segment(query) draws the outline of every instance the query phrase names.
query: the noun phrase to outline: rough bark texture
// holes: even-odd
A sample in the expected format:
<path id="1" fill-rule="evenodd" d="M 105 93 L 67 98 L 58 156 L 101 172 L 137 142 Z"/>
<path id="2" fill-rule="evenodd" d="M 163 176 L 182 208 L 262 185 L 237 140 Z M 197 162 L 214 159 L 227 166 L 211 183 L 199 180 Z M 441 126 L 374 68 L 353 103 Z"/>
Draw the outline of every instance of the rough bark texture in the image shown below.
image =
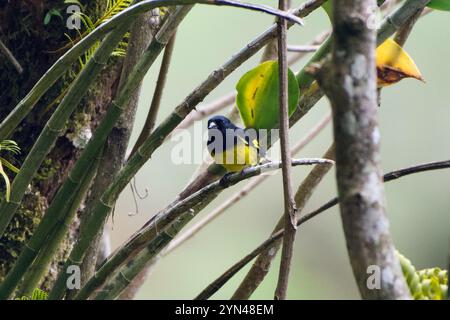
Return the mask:
<path id="1" fill-rule="evenodd" d="M 0 59 L 0 120 L 4 118 L 45 72 L 65 51 L 54 51 L 66 45 L 68 40 L 64 33 L 69 33 L 73 38 L 77 38 L 77 32 L 68 30 L 66 26 L 66 6 L 62 0 L 47 1 L 9 1 L 0 3 L 0 37 L 24 68 L 24 72 L 19 75 L 12 64 L 5 59 Z M 0 241 L 0 280 L 4 277 L 20 251 L 23 243 L 31 234 L 58 188 L 79 154 L 80 138 L 84 132 L 93 131 L 99 122 L 103 112 L 117 86 L 120 73 L 120 61 L 115 59 L 101 74 L 95 85 L 68 122 L 65 134 L 60 137 L 39 171 L 39 178 L 34 179 L 20 209 L 9 225 L 7 235 Z M 59 100 L 57 99 L 80 69 L 80 65 L 76 62 L 70 72 L 54 85 L 35 107 L 32 112 L 22 123 L 12 137 L 22 149 L 22 155 L 15 158 L 15 163 L 19 166 L 35 141 Z M 85 12 L 94 22 L 103 13 L 105 1 L 79 1 L 84 4 Z M 52 266 L 45 283 L 51 282 L 57 270 L 57 263 L 65 254 L 72 241 L 74 233 L 72 232 Z M 61 12 L 63 19 L 54 15 L 48 24 L 44 23 L 45 15 L 52 9 L 57 9 Z"/>
<path id="2" fill-rule="evenodd" d="M 386 215 L 383 183 L 380 167 L 380 133 L 377 122 L 376 70 L 375 65 L 376 30 L 370 28 L 367 23 L 371 18 L 372 8 L 377 5 L 375 0 L 335 0 L 334 5 L 334 38 L 332 60 L 331 64 L 326 63 L 319 73 L 320 82 L 331 102 L 333 108 L 334 132 L 336 147 L 336 168 L 341 214 L 349 257 L 362 299 L 409 299 L 410 295 L 402 274 L 389 231 L 389 222 Z M 376 276 L 380 279 L 378 288 Z"/>

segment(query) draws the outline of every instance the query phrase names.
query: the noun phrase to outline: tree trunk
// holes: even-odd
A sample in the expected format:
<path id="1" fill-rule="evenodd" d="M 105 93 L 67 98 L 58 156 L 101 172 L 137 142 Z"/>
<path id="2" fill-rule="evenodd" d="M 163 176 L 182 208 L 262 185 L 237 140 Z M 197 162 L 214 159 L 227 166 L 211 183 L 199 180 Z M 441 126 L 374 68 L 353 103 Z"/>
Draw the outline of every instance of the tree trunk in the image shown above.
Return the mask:
<path id="1" fill-rule="evenodd" d="M 7 115 L 45 72 L 66 50 L 59 50 L 71 42 L 64 34 L 69 34 L 73 39 L 77 39 L 77 31 L 67 29 L 66 24 L 67 15 L 66 10 L 67 5 L 59 0 L 38 1 L 34 0 L 10 1 L 0 4 L 0 39 L 6 45 L 23 68 L 23 73 L 19 74 L 11 63 L 2 57 L 0 61 L 0 120 L 4 119 Z M 39 176 L 33 180 L 21 206 L 8 227 L 7 233 L 0 243 L 0 282 L 14 262 L 25 240 L 29 238 L 51 200 L 77 158 L 89 133 L 93 132 L 101 119 L 106 107 L 116 92 L 121 71 L 121 60 L 115 57 L 102 72 L 87 96 L 82 101 L 75 112 L 67 123 L 65 132 L 59 139 L 39 170 Z M 58 81 L 36 105 L 31 113 L 20 125 L 11 138 L 17 142 L 22 150 L 22 154 L 13 160 L 19 167 L 36 140 L 46 122 L 60 101 L 60 96 L 82 67 L 78 62 L 73 65 L 71 70 Z M 57 262 L 63 259 L 76 235 L 78 223 L 74 222 L 70 234 L 51 267 L 43 289 L 50 284 L 57 272 Z M 107 1 L 86 1 L 81 1 L 83 6 L 82 11 L 94 21 L 101 17 Z M 58 11 L 62 17 L 53 14 L 48 22 L 48 13 Z M 17 75 L 13 79 L 10 75 Z M 11 173 L 10 180 L 14 179 Z"/>

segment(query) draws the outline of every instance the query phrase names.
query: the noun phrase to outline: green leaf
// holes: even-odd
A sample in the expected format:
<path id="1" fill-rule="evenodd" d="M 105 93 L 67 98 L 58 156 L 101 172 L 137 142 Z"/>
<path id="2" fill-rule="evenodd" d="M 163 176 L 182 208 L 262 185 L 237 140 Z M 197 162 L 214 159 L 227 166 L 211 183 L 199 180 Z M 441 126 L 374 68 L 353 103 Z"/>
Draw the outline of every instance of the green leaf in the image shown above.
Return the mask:
<path id="1" fill-rule="evenodd" d="M 0 163 L 12 171 L 17 174 L 18 172 L 19 174 L 20 169 L 15 166 L 10 162 L 4 158 L 2 157 L 0 157 Z"/>
<path id="2" fill-rule="evenodd" d="M 52 16 L 56 16 L 63 20 L 63 18 L 59 10 L 55 9 L 52 9 L 45 15 L 44 20 L 44 25 L 48 25 L 50 23 Z"/>
<path id="3" fill-rule="evenodd" d="M 450 0 L 433 0 L 429 2 L 428 7 L 433 8 L 431 9 L 446 11 L 450 11 Z"/>
<path id="4" fill-rule="evenodd" d="M 44 21 L 44 25 L 48 25 L 51 19 L 51 15 L 49 11 L 45 16 Z"/>
<path id="5" fill-rule="evenodd" d="M 237 93 L 236 103 L 243 122 L 246 128 L 263 129 L 272 129 L 279 123 L 279 92 L 278 61 L 268 61 L 247 72 L 239 81 L 236 87 Z M 288 94 L 289 116 L 293 114 L 297 107 L 299 96 L 299 89 L 297 80 L 293 72 L 289 68 L 288 73 Z"/>

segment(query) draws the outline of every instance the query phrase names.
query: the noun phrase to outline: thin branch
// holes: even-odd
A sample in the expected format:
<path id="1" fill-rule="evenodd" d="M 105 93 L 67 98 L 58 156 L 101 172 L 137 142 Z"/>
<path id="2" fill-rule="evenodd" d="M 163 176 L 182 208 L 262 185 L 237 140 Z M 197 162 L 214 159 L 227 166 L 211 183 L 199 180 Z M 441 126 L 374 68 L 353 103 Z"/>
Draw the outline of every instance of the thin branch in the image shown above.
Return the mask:
<path id="1" fill-rule="evenodd" d="M 181 121 L 195 106 L 199 102 L 203 99 L 205 95 L 215 88 L 219 83 L 245 59 L 253 54 L 253 50 L 258 50 L 273 37 L 276 31 L 273 27 L 263 35 L 254 41 L 243 50 L 221 69 L 215 72 L 198 88 L 159 126 L 144 144 L 136 155 L 132 157 L 127 165 L 113 184 L 104 194 L 102 198 L 103 202 L 95 208 L 97 217 L 102 217 L 108 210 L 110 203 L 113 203 L 125 186 L 128 184 L 129 180 L 137 171 L 150 157 L 172 131 Z M 386 37 L 396 30 L 396 26 L 400 26 L 403 20 L 409 18 L 408 14 L 410 7 L 416 5 L 420 0 L 410 0 L 393 15 L 387 24 L 395 28 L 382 28 L 383 34 L 379 37 Z M 322 95 L 316 85 L 312 88 L 305 91 L 299 104 L 302 108 L 294 115 L 293 124 L 300 118 L 320 99 Z M 312 11 L 319 2 L 315 1 L 310 1 L 304 4 L 302 14 L 306 14 Z M 326 41 L 323 46 L 324 50 L 319 50 L 313 58 L 319 59 L 319 55 L 325 55 L 328 51 L 325 49 L 330 47 L 330 41 Z M 113 255 L 112 258 L 121 263 L 127 259 L 129 253 L 125 253 L 121 256 Z M 168 209 L 180 203 L 179 199 L 168 206 Z M 158 219 L 171 220 L 170 216 L 158 216 Z M 156 220 L 152 219 L 143 227 L 145 229 Z M 185 196 L 193 193 L 186 190 Z M 67 262 L 72 264 L 77 262 L 72 260 Z M 201 204 L 206 205 L 210 199 Z"/>
<path id="2" fill-rule="evenodd" d="M 139 101 L 142 83 L 142 81 L 129 98 L 120 117 L 114 127 L 110 132 L 103 151 L 101 166 L 90 189 L 90 192 L 84 203 L 85 205 L 82 211 L 79 226 L 80 234 L 86 226 L 92 207 L 122 167 L 125 161 L 126 153 L 134 123 L 135 116 Z M 122 68 L 117 88 L 112 94 L 116 95 L 126 83 L 129 75 L 135 66 L 139 61 L 159 28 L 155 23 L 149 23 L 149 21 L 154 15 L 155 9 L 140 16 L 135 19 L 129 33 L 126 55 L 122 62 Z M 106 228 L 102 227 L 91 242 L 80 267 L 81 277 L 81 284 L 83 284 L 92 276 L 96 269 L 98 250 L 102 235 Z M 72 298 L 77 290 L 67 290 L 66 300 Z M 169 18 L 173 12 L 171 11 L 164 17 Z"/>
<path id="3" fill-rule="evenodd" d="M 155 37 L 126 79 L 125 83 L 120 89 L 115 100 L 111 102 L 103 119 L 97 128 L 92 138 L 87 145 L 71 170 L 68 177 L 59 189 L 51 204 L 28 243 L 22 251 L 13 268 L 10 272 L 11 276 L 11 282 L 5 281 L 0 284 L 0 298 L 11 294 L 23 273 L 33 261 L 45 240 L 50 230 L 54 227 L 57 220 L 64 216 L 67 209 L 67 199 L 76 192 L 81 178 L 85 173 L 87 168 L 98 155 L 99 151 L 102 147 L 128 104 L 133 94 L 141 82 L 146 72 L 154 62 L 161 51 L 169 40 L 172 33 L 193 6 L 180 6 L 176 12 L 167 18 L 164 24 L 166 28 L 158 32 L 159 37 Z M 111 44 L 105 39 L 91 61 L 95 66 L 100 63 L 102 67 L 110 56 L 102 56 Z M 102 227 L 104 221 L 98 221 L 97 229 L 85 242 L 86 246 L 83 251 L 83 255 L 89 246 L 92 239 Z M 119 38 L 117 32 L 125 32 L 128 28 L 124 31 L 119 28 L 106 37 L 118 37 L 120 41 L 123 36 Z M 90 73 L 87 65 L 80 76 L 88 78 Z M 42 142 L 46 148 L 52 139 L 46 139 L 43 135 Z M 59 290 L 65 290 L 65 281 L 59 283 Z M 25 174 L 34 167 L 23 170 L 27 166 L 23 165 L 21 171 Z M 105 219 L 114 203 L 109 207 L 105 208 Z M 59 132 L 49 129 L 49 133 L 53 136 Z M 7 204 L 7 209 L 14 209 L 14 204 Z M 76 261 L 80 264 L 83 257 L 77 258 Z M 72 99 L 77 99 L 76 95 L 70 95 Z M 24 174 L 24 179 L 32 179 Z M 68 103 L 67 107 L 74 107 Z M 24 188 L 23 181 L 20 188 Z M 100 50 L 104 45 L 106 49 Z M 85 85 L 80 81 L 80 86 Z M 133 21 L 127 21 L 130 25 Z M 62 117 L 67 116 L 63 112 Z M 93 226 L 88 222 L 86 225 Z M 68 99 L 69 95 L 64 98 Z"/>
<path id="4" fill-rule="evenodd" d="M 19 206 L 30 183 L 47 155 L 62 132 L 67 121 L 76 108 L 87 91 L 107 62 L 112 52 L 123 38 L 124 34 L 128 31 L 132 21 L 128 21 L 123 25 L 107 36 L 88 63 L 74 81 L 61 103 L 47 123 L 23 163 L 21 169 L 14 179 L 12 186 L 11 201 L 2 203 L 0 207 L 0 238 L 3 236 L 4 232 Z"/>
<path id="5" fill-rule="evenodd" d="M 282 240 L 284 229 L 273 234 L 250 253 L 240 260 L 226 271 L 203 290 L 195 299 L 202 299 L 200 300 L 208 299 L 215 293 L 236 274 L 257 256 L 273 247 L 276 242 Z M 445 169 L 450 169 L 450 160 L 444 160 L 446 161 L 433 162 L 414 166 L 387 173 L 384 177 L 384 182 L 389 182 L 406 176 L 423 172 Z M 337 197 L 330 200 L 319 208 L 311 212 L 300 217 L 297 223 L 297 227 L 299 227 L 316 216 L 337 205 L 339 201 Z"/>
<path id="6" fill-rule="evenodd" d="M 145 149 L 141 148 L 143 152 L 142 157 L 132 157 L 136 159 L 130 159 L 129 165 L 124 170 L 124 175 L 106 192 L 103 205 L 99 205 L 96 209 L 99 215 L 108 210 L 107 205 L 110 199 L 114 199 L 128 182 L 128 177 L 133 175 L 151 155 L 156 148 L 160 145 L 165 138 L 188 112 L 194 106 L 200 101 L 203 95 L 216 87 L 223 78 L 217 76 L 236 67 L 236 63 L 230 64 L 226 66 L 228 67 L 215 72 L 191 95 L 180 106 L 173 115 L 172 115 L 156 129 Z M 424 0 L 410 0 L 389 17 L 382 27 L 377 41 L 382 42 L 396 30 L 397 26 L 401 26 L 404 21 L 409 18 L 409 13 L 412 13 L 411 8 Z M 299 102 L 299 107 L 291 119 L 291 125 L 296 122 L 312 108 L 323 95 L 317 85 L 313 85 L 305 90 Z M 194 183 L 194 187 L 190 191 L 188 187 L 180 194 L 179 198 L 168 206 L 166 210 L 179 205 L 180 199 L 184 199 L 206 185 L 211 176 L 209 176 L 200 183 Z M 259 39 L 265 37 L 265 41 L 269 41 L 274 35 L 276 29 L 272 28 L 262 36 L 256 40 L 244 50 L 235 57 L 237 59 L 240 54 L 245 52 L 250 55 L 255 46 L 262 45 L 257 50 L 263 46 Z M 111 257 L 110 263 L 119 265 L 127 260 L 130 253 L 125 250 L 120 250 L 121 254 L 116 253 Z M 328 53 L 332 42 L 328 40 L 322 45 L 321 49 L 313 56 L 312 61 L 317 61 L 323 57 Z M 157 219 L 150 219 L 145 225 L 130 242 L 141 241 L 143 246 L 146 242 L 146 238 L 140 238 L 141 231 L 150 228 Z M 303 84 L 310 85 L 314 80 L 310 77 L 302 78 L 305 73 L 303 69 L 297 77 Z M 168 223 L 173 221 L 171 217 L 166 215 L 164 210 L 157 217 L 158 221 L 163 220 Z M 318 2 L 308 1 L 305 5 L 303 13 L 310 12 L 312 6 L 306 10 L 306 4 L 316 4 Z M 205 207 L 212 199 L 207 199 L 200 204 Z M 154 234 L 149 233 L 149 239 L 154 239 Z M 91 282 L 95 283 L 98 280 L 93 277 Z M 106 278 L 109 274 L 106 270 L 104 277 Z M 213 171 L 214 169 L 210 167 L 209 170 Z"/>
<path id="7" fill-rule="evenodd" d="M 189 113 L 180 124 L 176 127 L 175 132 L 181 129 L 185 129 L 191 126 L 195 121 L 199 121 L 209 116 L 218 112 L 224 108 L 230 105 L 235 102 L 236 96 L 236 92 L 232 91 L 217 99 L 205 105 L 200 106 Z M 314 38 L 309 44 L 305 45 L 305 47 L 314 47 L 322 44 L 329 35 L 331 31 L 327 31 L 321 33 Z M 306 56 L 309 52 L 295 52 L 295 54 L 290 55 L 288 58 L 288 64 L 292 65 L 300 60 Z M 233 113 L 235 112 L 234 106 L 232 109 Z M 229 114 L 228 118 L 233 118 Z"/>
<path id="8" fill-rule="evenodd" d="M 0 52 L 2 52 L 11 63 L 20 75 L 23 71 L 23 69 L 21 65 L 17 60 L 12 53 L 8 48 L 3 42 L 0 38 Z"/>
<path id="9" fill-rule="evenodd" d="M 189 113 L 179 125 L 174 129 L 175 134 L 177 130 L 187 129 L 195 122 L 204 119 L 230 105 L 235 102 L 236 96 L 235 90 L 205 105 L 203 105 Z"/>
<path id="10" fill-rule="evenodd" d="M 404 46 L 414 26 L 419 19 L 422 15 L 424 11 L 425 8 L 419 8 L 407 22 L 399 29 L 394 38 L 394 41 L 401 46 Z"/>
<path id="11" fill-rule="evenodd" d="M 194 236 L 211 222 L 231 207 L 251 193 L 254 189 L 270 177 L 267 175 L 261 175 L 254 178 L 243 188 L 225 201 L 214 210 L 207 215 L 182 234 L 174 239 L 162 254 L 164 256 L 169 254 Z M 292 149 L 290 154 L 293 156 L 299 152 L 321 132 L 329 123 L 331 119 L 331 115 L 327 115 L 311 129 L 306 136 L 301 139 Z"/>
<path id="12" fill-rule="evenodd" d="M 248 299 L 263 281 L 268 273 L 270 269 L 272 262 L 275 258 L 282 244 L 280 240 L 273 244 L 268 250 L 261 253 L 253 264 L 251 268 L 233 295 L 231 299 L 238 300 Z M 322 180 L 331 168 L 331 165 L 327 166 L 315 166 L 299 186 L 295 195 L 295 200 L 298 211 L 297 214 L 297 218 L 300 217 L 307 203 Z M 333 144 L 324 154 L 323 158 L 334 160 L 335 155 L 334 146 Z M 284 215 L 282 214 L 273 231 L 272 230 L 272 235 L 282 229 L 284 225 Z"/>
<path id="13" fill-rule="evenodd" d="M 307 87 L 304 91 L 299 103 L 299 107 L 291 119 L 291 126 L 301 118 L 319 101 L 323 94 L 317 85 L 310 86 L 313 81 L 313 78 L 303 77 L 306 73 L 303 71 L 297 75 L 298 80 Z M 382 42 L 395 31 L 397 27 L 393 28 L 391 26 L 401 26 L 405 20 L 409 18 L 409 14 L 412 13 L 411 8 L 421 4 L 422 0 L 411 0 L 406 3 L 395 12 L 385 21 L 379 34 L 378 43 Z M 178 203 L 178 202 L 206 185 L 221 175 L 219 173 L 215 173 L 215 166 L 210 166 L 205 174 L 200 176 L 181 193 L 176 201 L 172 202 L 167 208 L 169 208 Z M 326 41 L 318 52 L 313 57 L 310 62 L 319 60 L 326 55 L 331 47 L 331 41 Z M 153 219 L 146 224 L 146 226 L 152 223 Z"/>
<path id="14" fill-rule="evenodd" d="M 231 174 L 227 177 L 226 182 L 220 181 L 214 182 L 172 206 L 165 208 L 156 215 L 141 229 L 137 232 L 110 257 L 97 272 L 81 290 L 76 299 L 85 299 L 91 295 L 94 290 L 101 286 L 106 279 L 113 271 L 117 270 L 124 261 L 135 255 L 144 248 L 158 242 L 165 236 L 162 231 L 167 228 L 171 228 L 171 236 L 174 237 L 174 228 L 177 229 L 189 221 L 213 200 L 215 199 L 220 192 L 244 180 L 258 175 L 267 170 L 273 170 L 281 167 L 281 162 L 274 161 L 244 169 L 242 172 Z M 329 164 L 330 160 L 324 159 L 312 158 L 310 159 L 300 159 L 291 161 L 293 165 Z M 167 243 L 161 244 L 158 248 L 159 251 L 163 249 Z"/>
<path id="15" fill-rule="evenodd" d="M 291 158 L 289 142 L 289 125 L 288 102 L 287 47 L 287 25 L 285 19 L 278 19 L 278 53 L 279 103 L 280 109 L 279 113 L 280 125 L 280 137 L 282 168 L 284 205 L 285 234 L 284 235 L 281 261 L 277 286 L 274 296 L 276 300 L 286 300 L 288 285 L 296 232 L 296 215 L 297 211 L 292 188 L 291 163 Z M 287 10 L 287 0 L 279 0 L 279 10 Z"/>
<path id="16" fill-rule="evenodd" d="M 96 28 L 61 57 L 36 84 L 29 93 L 14 109 L 0 125 L 0 141 L 5 140 L 12 132 L 22 120 L 26 117 L 33 107 L 42 96 L 64 73 L 79 56 L 107 34 L 114 29 L 126 21 L 135 19 L 138 15 L 159 7 L 169 6 L 203 4 L 217 6 L 228 6 L 262 12 L 287 19 L 293 23 L 302 24 L 302 20 L 291 13 L 285 12 L 266 6 L 242 3 L 234 0 L 145 0 L 129 7 L 116 15 Z"/>
<path id="17" fill-rule="evenodd" d="M 143 128 L 130 154 L 131 157 L 135 153 L 145 140 L 149 136 L 155 125 L 157 115 L 159 111 L 161 103 L 163 93 L 166 82 L 175 43 L 176 33 L 175 32 L 166 46 L 162 60 L 160 69 L 153 96 L 147 117 Z"/>
<path id="18" fill-rule="evenodd" d="M 388 15 L 385 19 L 381 27 L 378 31 L 377 43 L 378 45 L 385 41 L 389 36 L 393 34 L 401 27 L 405 24 L 407 20 L 411 18 L 414 14 L 416 12 L 427 5 L 431 0 L 409 0 L 404 3 L 401 7 L 394 12 Z"/>
<path id="19" fill-rule="evenodd" d="M 300 52 L 305 53 L 316 52 L 319 48 L 321 46 L 317 45 L 289 45 L 286 49 L 290 52 Z"/>
<path id="20" fill-rule="evenodd" d="M 93 291 L 100 284 L 113 272 L 117 271 L 115 276 L 106 284 L 99 297 L 109 299 L 116 298 L 110 294 L 120 293 L 122 290 L 117 290 L 117 286 L 123 286 L 121 279 L 124 274 L 127 280 L 131 281 L 145 266 L 148 261 L 155 257 L 176 235 L 186 224 L 190 221 L 209 203 L 222 191 L 244 180 L 258 175 L 269 170 L 274 170 L 281 167 L 281 162 L 276 161 L 263 164 L 247 168 L 241 172 L 230 174 L 227 178 L 227 182 L 219 181 L 215 182 L 200 190 L 189 197 L 181 201 L 176 205 L 166 209 L 155 217 L 153 222 L 147 227 L 135 234 L 129 242 L 118 249 L 113 257 L 105 263 L 91 280 L 96 283 L 96 287 L 89 283 L 81 290 L 77 299 L 86 299 Z M 292 166 L 320 164 L 328 165 L 334 162 L 327 159 L 310 158 L 312 159 L 296 159 L 292 160 Z M 116 257 L 129 256 L 133 258 L 120 269 Z"/>
<path id="21" fill-rule="evenodd" d="M 19 297 L 26 296 L 31 296 L 34 289 L 38 287 L 39 281 L 44 277 L 48 270 L 50 264 L 54 258 L 54 254 L 58 249 L 60 244 L 67 235 L 72 221 L 78 210 L 95 176 L 101 159 L 100 158 L 96 159 L 83 178 L 77 191 L 68 201 L 69 209 L 66 216 L 58 222 L 59 227 L 55 228 L 47 239 L 45 247 L 40 252 L 37 258 L 24 276 L 19 288 L 17 296 Z"/>
<path id="22" fill-rule="evenodd" d="M 129 102 L 130 98 L 138 88 L 144 77 L 147 72 L 170 39 L 175 31 L 186 16 L 193 7 L 193 5 L 179 6 L 165 21 L 163 25 L 152 40 L 145 51 L 126 78 L 115 98 L 111 103 L 106 114 L 97 129 L 93 137 L 89 142 L 73 168 L 71 172 L 78 172 L 83 170 L 83 164 L 90 161 L 93 156 L 98 152 L 98 145 L 102 146 L 120 118 Z M 120 175 L 128 165 L 127 163 L 117 174 L 100 197 L 93 204 L 90 209 L 86 223 L 87 228 L 80 230 L 80 234 L 77 242 L 76 242 L 66 263 L 68 265 L 79 264 L 82 260 L 91 242 L 103 226 L 107 218 L 109 213 L 115 205 L 116 197 L 109 199 L 104 195 L 112 190 L 118 192 L 117 195 L 127 186 L 131 179 L 131 176 L 120 190 L 114 190 L 114 183 L 122 178 Z M 59 274 L 53 288 L 49 294 L 49 298 L 54 299 L 62 297 L 64 293 L 67 274 L 64 268 Z M 70 192 L 70 181 L 67 181 L 68 185 L 65 192 Z M 60 190 L 63 190 L 67 182 L 65 182 Z"/>
<path id="23" fill-rule="evenodd" d="M 175 128 L 200 101 L 223 81 L 223 79 L 227 76 L 252 55 L 256 52 L 276 34 L 270 29 L 242 50 L 218 70 L 214 72 L 196 89 L 161 123 L 145 141 L 135 154 L 132 156 L 113 182 L 105 191 L 93 209 L 92 218 L 89 223 L 90 228 L 84 236 L 80 236 L 79 240 L 74 247 L 71 254 L 57 280 L 54 289 L 50 292 L 49 297 L 53 299 L 61 297 L 67 276 L 64 271 L 70 265 L 78 264 L 83 257 L 87 246 L 88 246 L 92 237 L 102 225 L 112 207 L 122 191 L 128 184 L 132 178 L 138 171 L 151 157 L 157 148 L 159 148 L 164 141 Z M 311 0 L 303 5 L 298 11 L 299 15 L 304 15 L 310 13 L 320 1 L 313 1 Z M 136 65 L 136 74 L 131 77 L 131 90 L 137 80 L 139 82 L 146 69 L 141 70 L 139 65 Z M 158 40 L 155 45 L 159 52 L 170 38 L 168 33 L 161 37 L 155 36 Z M 119 107 L 117 109 L 126 102 L 125 98 L 130 91 L 128 87 L 113 103 Z M 90 141 L 86 149 L 91 151 L 94 145 L 95 135 L 94 139 Z M 181 6 L 181 10 L 186 7 L 193 7 L 191 6 Z M 162 28 L 159 33 L 167 31 Z M 147 66 L 148 61 L 144 60 Z"/>

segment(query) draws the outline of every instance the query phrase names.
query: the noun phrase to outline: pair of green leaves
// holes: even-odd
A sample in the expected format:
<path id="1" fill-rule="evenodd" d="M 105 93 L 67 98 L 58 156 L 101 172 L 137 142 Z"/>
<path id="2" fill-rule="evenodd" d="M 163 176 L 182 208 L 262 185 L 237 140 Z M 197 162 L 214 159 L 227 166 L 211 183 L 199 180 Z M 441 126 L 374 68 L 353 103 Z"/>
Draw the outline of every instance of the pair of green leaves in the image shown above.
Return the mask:
<path id="1" fill-rule="evenodd" d="M 237 92 L 236 104 L 245 127 L 256 129 L 265 129 L 269 130 L 276 127 L 279 122 L 279 86 L 278 65 L 278 61 L 268 61 L 247 72 L 240 80 L 236 86 Z M 293 114 L 297 107 L 299 96 L 299 88 L 297 80 L 293 72 L 288 68 L 288 103 L 289 117 Z"/>

